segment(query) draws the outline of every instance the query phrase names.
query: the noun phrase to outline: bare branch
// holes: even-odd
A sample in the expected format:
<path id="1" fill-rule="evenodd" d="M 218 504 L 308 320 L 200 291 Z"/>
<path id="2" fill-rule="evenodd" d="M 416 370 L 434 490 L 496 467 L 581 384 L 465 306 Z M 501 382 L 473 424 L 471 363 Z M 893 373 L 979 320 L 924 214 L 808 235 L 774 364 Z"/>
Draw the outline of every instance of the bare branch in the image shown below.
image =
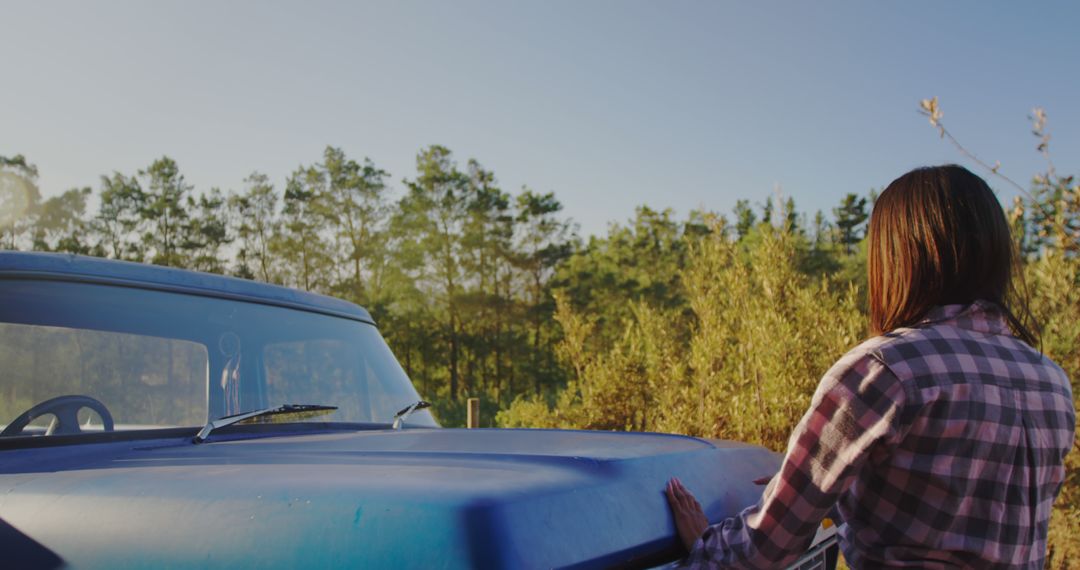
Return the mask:
<path id="1" fill-rule="evenodd" d="M 941 121 L 943 115 L 936 96 L 930 99 L 924 99 L 920 101 L 919 113 L 929 118 L 931 125 L 938 129 L 941 137 L 949 140 L 960 153 L 974 162 L 987 171 L 1008 183 L 1015 188 L 1037 207 L 1048 220 L 1055 220 L 1055 218 L 1034 196 L 1018 183 L 1000 171 L 1000 161 L 991 166 L 966 148 L 951 134 Z M 1035 134 L 1044 138 L 1038 149 L 1049 159 L 1047 148 L 1049 135 L 1044 135 L 1045 125 L 1045 113 L 1039 108 L 1035 109 Z M 1055 225 L 1061 225 L 1054 221 Z"/>

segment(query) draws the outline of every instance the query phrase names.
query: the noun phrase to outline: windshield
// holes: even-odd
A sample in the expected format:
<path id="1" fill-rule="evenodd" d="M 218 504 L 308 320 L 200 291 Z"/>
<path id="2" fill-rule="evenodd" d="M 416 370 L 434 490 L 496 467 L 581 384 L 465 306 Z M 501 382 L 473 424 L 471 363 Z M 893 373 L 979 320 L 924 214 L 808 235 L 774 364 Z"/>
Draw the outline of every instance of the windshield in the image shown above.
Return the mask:
<path id="1" fill-rule="evenodd" d="M 59 396 L 78 395 L 98 399 L 111 415 L 116 430 L 200 426 L 210 420 L 242 412 L 290 404 L 334 405 L 339 409 L 316 420 L 329 422 L 391 423 L 396 412 L 420 398 L 373 324 L 351 319 L 263 304 L 117 286 L 56 281 L 0 280 L 0 363 L 0 427 L 8 424 L 37 404 Z M 100 430 L 104 422 L 91 407 L 78 412 L 82 431 Z M 435 426 L 432 416 L 426 410 L 410 417 L 409 424 Z M 48 417 L 30 424 L 22 435 L 43 433 Z"/>

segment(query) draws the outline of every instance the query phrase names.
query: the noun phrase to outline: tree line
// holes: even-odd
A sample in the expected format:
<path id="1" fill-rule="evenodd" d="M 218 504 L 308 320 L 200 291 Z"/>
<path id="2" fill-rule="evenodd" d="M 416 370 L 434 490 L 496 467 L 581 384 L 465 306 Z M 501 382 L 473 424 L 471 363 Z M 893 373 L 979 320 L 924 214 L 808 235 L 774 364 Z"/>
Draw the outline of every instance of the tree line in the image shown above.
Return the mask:
<path id="1" fill-rule="evenodd" d="M 550 396 L 566 383 L 568 369 L 555 350 L 563 334 L 555 315 L 554 291 L 565 291 L 576 306 L 606 313 L 607 322 L 616 323 L 627 314 L 628 303 L 644 296 L 675 306 L 682 303 L 674 270 L 684 264 L 688 240 L 711 232 L 704 212 L 692 212 L 686 221 L 676 221 L 671 212 L 641 207 L 627 224 L 612 224 L 607 235 L 582 239 L 554 193 L 527 189 L 511 194 L 500 187 L 494 174 L 472 158 L 461 165 L 449 149 L 434 144 L 417 152 L 415 172 L 395 189 L 390 174 L 368 159 L 351 159 L 339 148 L 327 147 L 318 161 L 293 170 L 279 189 L 265 174 L 253 172 L 238 190 L 194 189 L 174 160 L 166 156 L 135 172 L 102 175 L 96 188 L 85 186 L 42 200 L 36 167 L 23 156 L 0 157 L 0 248 L 65 252 L 233 275 L 337 296 L 368 307 L 419 390 L 438 403 L 437 410 L 448 424 L 460 421 L 462 396 L 482 396 L 488 419 L 522 395 Z M 867 200 L 851 193 L 834 211 L 835 223 L 818 212 L 811 232 L 822 270 L 857 246 L 867 214 Z M 778 224 L 804 234 L 805 216 L 796 212 L 794 201 L 770 197 L 755 207 L 743 199 L 734 207 L 735 231 L 744 238 L 759 224 Z"/>
<path id="2" fill-rule="evenodd" d="M 848 193 L 830 212 L 801 213 L 792 198 L 769 196 L 761 201 L 739 200 L 729 214 L 696 210 L 679 219 L 672 211 L 639 206 L 631 220 L 610 224 L 605 235 L 580 236 L 554 193 L 503 190 L 494 174 L 474 159 L 459 163 L 448 148 L 430 145 L 416 154 L 416 169 L 398 185 L 371 160 L 348 158 L 340 148 L 328 147 L 317 161 L 294 170 L 279 188 L 264 173 L 252 173 L 238 190 L 195 190 L 174 161 L 166 156 L 135 172 L 103 175 L 95 187 L 74 188 L 43 201 L 37 187 L 37 168 L 23 156 L 0 157 L 0 248 L 60 251 L 228 274 L 333 295 L 367 307 L 421 394 L 434 402 L 436 415 L 445 426 L 464 424 L 464 397 L 480 396 L 485 425 L 663 431 L 755 442 L 780 451 L 827 366 L 866 336 L 865 225 L 877 193 Z M 1014 228 L 1032 311 L 1042 326 L 1042 350 L 1062 366 L 1074 381 L 1080 378 L 1080 183 L 1055 171 L 1051 165 L 1005 210 Z M 1074 453 L 1051 528 L 1051 567 L 1062 567 L 1080 554 L 1080 466 Z"/>

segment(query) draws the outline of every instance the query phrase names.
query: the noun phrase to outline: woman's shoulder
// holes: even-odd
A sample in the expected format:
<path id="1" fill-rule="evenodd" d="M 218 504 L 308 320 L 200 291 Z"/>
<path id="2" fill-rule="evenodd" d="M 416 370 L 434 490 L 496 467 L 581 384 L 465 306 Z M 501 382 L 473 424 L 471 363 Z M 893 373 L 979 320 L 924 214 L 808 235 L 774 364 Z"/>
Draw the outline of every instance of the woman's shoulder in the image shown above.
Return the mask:
<path id="1" fill-rule="evenodd" d="M 895 341 L 885 335 L 867 339 L 841 357 L 824 375 L 819 383 L 814 395 L 813 402 L 820 402 L 827 398 L 849 401 L 862 400 L 881 400 L 881 395 L 889 395 L 889 399 L 895 400 L 902 399 L 905 390 L 899 377 L 893 373 L 881 356 L 881 348 Z"/>
<path id="2" fill-rule="evenodd" d="M 940 349 L 941 345 L 931 339 L 936 336 L 933 332 L 920 328 L 902 328 L 866 339 L 843 355 L 829 370 L 825 375 L 837 378 L 852 375 L 863 375 L 876 368 L 885 368 L 890 374 L 895 375 L 894 367 L 904 369 L 905 360 L 921 358 L 934 351 L 935 344 Z"/>
<path id="3" fill-rule="evenodd" d="M 894 350 L 899 345 L 910 341 L 913 337 L 918 335 L 918 331 L 914 329 L 901 329 L 885 334 L 867 338 L 844 354 L 836 363 L 833 368 L 840 369 L 850 368 L 863 361 L 873 359 L 887 365 L 885 354 Z"/>
<path id="4" fill-rule="evenodd" d="M 882 335 L 868 339 L 851 350 L 838 363 L 857 362 L 863 359 L 874 359 L 904 383 L 910 382 L 918 387 L 937 387 L 952 383 L 1013 382 L 1026 382 L 1033 379 L 1047 380 L 1056 385 L 1069 382 L 1059 366 L 1012 334 L 1003 318 L 979 304 L 952 311 L 944 311 L 944 318 L 926 319 L 911 327 L 899 328 Z"/>

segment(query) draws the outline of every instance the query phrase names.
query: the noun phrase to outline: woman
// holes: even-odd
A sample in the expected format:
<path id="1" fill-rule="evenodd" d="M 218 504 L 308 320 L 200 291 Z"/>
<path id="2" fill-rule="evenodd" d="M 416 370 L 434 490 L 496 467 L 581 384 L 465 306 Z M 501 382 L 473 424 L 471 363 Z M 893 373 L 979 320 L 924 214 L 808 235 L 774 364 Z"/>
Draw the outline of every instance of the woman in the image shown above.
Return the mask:
<path id="1" fill-rule="evenodd" d="M 1049 515 L 1064 477 L 1064 458 L 1073 444 L 1075 414 L 1069 380 L 1061 369 L 1032 347 L 1039 344 L 1024 319 L 1029 315 L 1012 287 L 1015 253 L 1003 210 L 986 182 L 959 165 L 915 169 L 894 181 L 878 198 L 870 220 L 868 259 L 870 328 L 874 336 L 849 352 L 825 374 L 806 413 L 791 436 L 784 461 L 757 504 L 716 525 L 709 526 L 698 503 L 676 478 L 668 483 L 667 494 L 690 567 L 780 568 L 806 550 L 820 521 L 827 515 L 837 518 L 841 547 L 851 568 L 904 567 L 931 568 L 1043 568 Z"/>

